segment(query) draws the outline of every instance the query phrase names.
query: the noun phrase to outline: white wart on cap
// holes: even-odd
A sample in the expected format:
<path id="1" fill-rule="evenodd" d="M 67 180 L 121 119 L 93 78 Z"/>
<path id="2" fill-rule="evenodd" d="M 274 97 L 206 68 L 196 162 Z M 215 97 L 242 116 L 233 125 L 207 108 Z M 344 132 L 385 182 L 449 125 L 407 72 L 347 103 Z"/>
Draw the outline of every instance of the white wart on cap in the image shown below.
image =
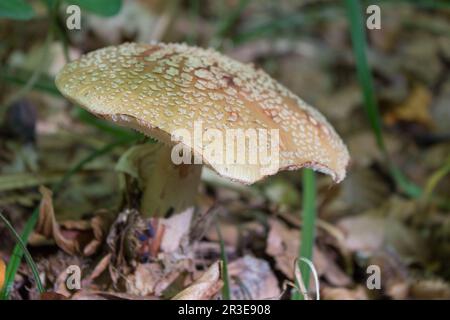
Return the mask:
<path id="1" fill-rule="evenodd" d="M 306 167 L 331 175 L 336 182 L 340 182 L 345 176 L 349 158 L 347 149 L 333 128 L 322 115 L 264 72 L 252 65 L 240 63 L 213 50 L 188 46 L 184 44 L 143 44 L 128 43 L 117 46 L 104 48 L 90 53 L 66 65 L 57 76 L 56 83 L 63 95 L 98 116 L 138 130 L 171 146 L 171 134 L 180 129 L 194 130 L 194 122 L 201 121 L 203 130 L 218 129 L 225 133 L 226 129 L 279 129 L 280 148 L 278 169 L 272 174 L 282 170 L 293 170 Z M 183 141 L 194 153 L 203 156 L 203 162 L 224 177 L 244 183 L 251 184 L 265 177 L 260 164 L 216 164 L 196 144 Z"/>

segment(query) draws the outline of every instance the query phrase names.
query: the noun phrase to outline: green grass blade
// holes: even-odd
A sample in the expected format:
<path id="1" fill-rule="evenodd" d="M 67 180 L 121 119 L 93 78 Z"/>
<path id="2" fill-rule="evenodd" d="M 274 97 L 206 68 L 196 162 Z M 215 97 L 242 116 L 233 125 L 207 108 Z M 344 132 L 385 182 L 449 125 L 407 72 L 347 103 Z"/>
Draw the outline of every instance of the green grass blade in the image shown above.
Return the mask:
<path id="1" fill-rule="evenodd" d="M 94 151 L 72 167 L 70 170 L 68 170 L 59 183 L 53 189 L 55 193 L 59 192 L 68 180 L 77 172 L 83 168 L 83 166 L 97 158 L 109 152 L 114 148 L 120 145 L 123 145 L 137 140 L 137 138 L 128 138 L 126 139 L 122 139 L 106 145 L 102 148 Z M 10 293 L 14 279 L 21 262 L 24 252 L 20 245 L 16 245 L 13 251 L 10 262 L 8 264 L 5 279 L 5 284 L 0 296 L 0 300 L 4 300 L 9 299 Z M 31 216 L 26 223 L 25 227 L 20 237 L 24 245 L 28 242 L 29 237 L 37 222 L 39 214 L 39 208 L 37 207 L 33 212 Z"/>
<path id="2" fill-rule="evenodd" d="M 300 257 L 307 260 L 312 261 L 314 243 L 315 239 L 316 202 L 316 183 L 315 174 L 312 169 L 303 169 L 303 200 L 302 223 L 300 249 Z M 299 265 L 303 281 L 306 288 L 308 291 L 310 280 L 310 274 L 311 270 L 307 264 L 303 263 Z M 293 300 L 303 300 L 303 295 L 297 292 L 293 296 Z M 300 264 L 300 258 L 298 262 Z"/>
<path id="3" fill-rule="evenodd" d="M 450 158 L 449 156 L 443 166 L 436 171 L 428 178 L 423 195 L 423 201 L 424 203 L 428 203 L 431 199 L 434 190 L 439 183 L 444 177 L 450 173 Z"/>
<path id="4" fill-rule="evenodd" d="M 8 300 L 11 292 L 15 276 L 17 272 L 21 260 L 23 256 L 24 252 L 20 244 L 16 244 L 12 254 L 11 259 L 8 264 L 6 269 L 5 280 L 4 286 L 0 294 L 0 300 Z M 21 240 L 24 245 L 28 242 L 28 238 L 33 230 L 38 218 L 39 214 L 39 210 L 37 207 L 33 212 L 31 216 L 27 221 L 25 225 L 24 229 L 20 237 Z"/>
<path id="5" fill-rule="evenodd" d="M 375 135 L 378 146 L 385 152 L 385 146 L 382 133 L 381 121 L 375 96 L 373 81 L 366 54 L 366 42 L 365 25 L 363 20 L 361 4 L 356 0 L 345 0 L 347 9 L 354 55 L 357 69 L 357 74 L 359 82 L 363 91 L 364 107 L 372 129 Z"/>
<path id="6" fill-rule="evenodd" d="M 28 250 L 22 240 L 8 220 L 4 217 L 4 216 L 0 211 L 0 218 L 7 227 L 14 237 L 17 243 L 20 247 L 25 256 L 27 262 L 32 272 L 35 279 L 38 290 L 40 293 L 44 293 L 45 291 L 42 284 L 40 280 L 39 273 L 37 266 Z"/>
<path id="7" fill-rule="evenodd" d="M 228 259 L 226 254 L 225 249 L 223 238 L 218 223 L 216 223 L 216 228 L 219 239 L 220 245 L 220 251 L 222 263 L 222 275 L 224 283 L 222 290 L 223 301 L 224 300 L 231 300 L 230 285 L 228 270 Z"/>
<path id="8" fill-rule="evenodd" d="M 418 198 L 422 195 L 423 191 L 422 188 L 421 188 L 409 180 L 408 179 L 398 167 L 396 167 L 388 158 L 390 173 L 399 189 L 405 193 L 407 195 L 412 198 Z"/>
<path id="9" fill-rule="evenodd" d="M 366 52 L 367 48 L 365 25 L 363 20 L 361 3 L 356 0 L 345 0 L 353 48 L 357 71 L 357 75 L 363 94 L 363 105 L 378 146 L 382 151 L 388 163 L 390 173 L 396 184 L 404 193 L 411 197 L 416 198 L 420 196 L 422 192 L 421 188 L 410 181 L 406 178 L 399 168 L 394 165 L 390 159 L 386 149 L 382 133 L 381 119 L 376 99 L 372 76 L 368 61 Z"/>

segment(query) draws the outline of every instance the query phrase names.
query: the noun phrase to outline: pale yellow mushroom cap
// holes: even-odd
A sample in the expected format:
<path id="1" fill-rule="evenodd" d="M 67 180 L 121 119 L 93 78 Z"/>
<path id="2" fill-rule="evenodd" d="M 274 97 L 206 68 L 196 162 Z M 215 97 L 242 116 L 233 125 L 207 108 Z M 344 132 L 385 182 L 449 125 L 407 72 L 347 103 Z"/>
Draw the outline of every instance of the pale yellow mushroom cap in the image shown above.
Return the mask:
<path id="1" fill-rule="evenodd" d="M 279 130 L 279 164 L 274 172 L 264 173 L 259 163 L 230 164 L 218 163 L 196 143 L 183 140 L 185 145 L 202 157 L 204 163 L 224 177 L 249 184 L 282 170 L 291 170 L 307 167 L 331 175 L 337 183 L 345 178 L 349 157 L 348 150 L 332 127 L 321 114 L 272 78 L 268 74 L 252 65 L 240 63 L 213 50 L 178 44 L 143 44 L 127 43 L 119 46 L 107 47 L 90 53 L 75 61 L 68 63 L 57 76 L 56 84 L 63 95 L 98 116 L 140 131 L 169 145 L 175 144 L 172 134 L 182 128 L 194 133 L 194 122 L 202 122 L 202 130 L 216 129 L 225 136 L 230 129 Z M 271 144 L 270 134 L 266 144 Z"/>

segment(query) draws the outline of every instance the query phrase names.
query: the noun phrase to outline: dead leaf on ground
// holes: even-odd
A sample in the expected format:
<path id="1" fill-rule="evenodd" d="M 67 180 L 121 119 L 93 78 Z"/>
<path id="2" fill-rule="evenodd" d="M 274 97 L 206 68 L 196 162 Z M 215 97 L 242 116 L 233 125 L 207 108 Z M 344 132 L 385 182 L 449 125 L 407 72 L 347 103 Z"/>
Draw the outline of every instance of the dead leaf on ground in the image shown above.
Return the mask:
<path id="1" fill-rule="evenodd" d="M 426 299 L 424 300 L 433 299 L 446 299 L 446 300 L 450 299 L 450 284 L 445 282 L 441 279 L 432 279 L 430 280 L 420 280 L 412 284 L 410 291 L 411 298 L 416 299 Z"/>
<path id="2" fill-rule="evenodd" d="M 368 265 L 374 265 L 379 267 L 382 276 L 381 279 L 381 285 L 382 293 L 393 299 L 403 300 L 407 298 L 410 286 L 409 277 L 409 273 L 406 265 L 395 252 L 392 252 L 388 250 L 383 250 L 373 255 L 368 261 Z"/>
<path id="3" fill-rule="evenodd" d="M 231 293 L 232 299 L 240 300 L 243 299 L 257 300 L 266 299 L 278 299 L 281 292 L 278 284 L 278 280 L 270 268 L 268 262 L 248 255 L 233 262 L 228 265 L 228 270 L 231 283 Z"/>
<path id="4" fill-rule="evenodd" d="M 204 300 L 211 299 L 221 288 L 223 284 L 221 277 L 221 265 L 219 261 L 217 261 L 209 267 L 209 269 L 205 271 L 201 277 L 195 281 L 188 287 L 171 299 L 175 300 Z"/>
<path id="5" fill-rule="evenodd" d="M 67 300 L 67 297 L 63 295 L 56 292 L 48 291 L 43 293 L 42 293 L 40 297 L 40 300 Z"/>
<path id="6" fill-rule="evenodd" d="M 364 214 L 354 217 L 343 218 L 338 222 L 338 226 L 346 233 L 345 245 L 349 250 L 359 252 L 370 256 L 376 252 L 385 249 L 394 250 L 402 259 L 405 263 L 414 262 L 419 262 L 424 261 L 427 253 L 426 245 L 420 235 L 400 221 L 392 217 L 386 217 L 379 215 L 377 210 L 372 210 Z"/>
<path id="7" fill-rule="evenodd" d="M 164 234 L 162 238 L 160 250 L 167 253 L 176 251 L 182 247 L 186 245 L 189 240 L 188 237 L 190 230 L 194 209 L 191 207 L 181 213 L 177 214 L 165 219 L 161 219 L 161 224 L 165 225 L 165 230 Z"/>
<path id="8" fill-rule="evenodd" d="M 111 261 L 111 258 L 112 254 L 107 254 L 98 262 L 94 269 L 91 273 L 87 278 L 85 282 L 82 283 L 86 284 L 84 283 L 89 283 L 91 282 L 100 276 L 108 267 Z"/>
<path id="9" fill-rule="evenodd" d="M 81 270 L 81 274 L 84 275 L 87 268 L 87 259 L 80 255 L 71 255 L 59 249 L 55 254 L 45 255 L 36 259 L 37 266 L 43 276 L 43 284 L 47 286 L 51 285 L 51 290 L 56 293 L 61 294 L 67 297 L 71 296 L 73 292 L 71 292 L 67 289 L 66 282 L 68 274 L 67 272 L 67 268 L 72 265 L 79 266 Z"/>
<path id="10" fill-rule="evenodd" d="M 321 290 L 321 296 L 323 300 L 369 300 L 366 289 L 360 285 L 353 289 L 343 288 L 323 287 Z"/>
<path id="11" fill-rule="evenodd" d="M 176 270 L 168 271 L 159 263 L 155 262 L 155 263 L 138 264 L 134 273 L 126 278 L 127 293 L 138 296 L 154 296 L 158 297 L 162 295 L 163 291 L 168 288 L 171 283 L 180 275 L 180 272 Z"/>
<path id="12" fill-rule="evenodd" d="M 433 121 L 431 116 L 430 109 L 432 99 L 432 95 L 430 91 L 425 87 L 421 85 L 416 85 L 413 89 L 409 97 L 401 104 L 390 109 L 390 111 L 384 115 L 384 119 L 388 124 L 392 125 L 399 121 L 415 122 L 423 125 L 429 128 L 433 125 Z"/>
<path id="13" fill-rule="evenodd" d="M 94 254 L 103 242 L 110 223 L 103 212 L 95 216 L 89 221 L 66 221 L 59 224 L 56 220 L 53 204 L 52 195 L 52 191 L 42 186 L 41 185 L 40 190 L 42 197 L 40 206 L 39 217 L 34 236 L 30 241 L 31 244 L 37 244 L 41 241 L 39 236 L 54 240 L 58 247 L 70 254 L 81 254 L 88 256 Z"/>
<path id="14" fill-rule="evenodd" d="M 239 238 L 239 230 L 237 225 L 231 223 L 225 222 L 218 222 L 220 230 L 224 244 L 236 247 L 238 246 Z M 209 241 L 218 242 L 220 241 L 217 231 L 216 225 L 212 225 L 209 229 L 206 237 Z"/>
<path id="15" fill-rule="evenodd" d="M 158 298 L 151 296 L 139 296 L 127 293 L 115 292 L 104 291 L 94 290 L 83 290 L 83 289 L 75 293 L 71 298 L 71 300 L 158 300 Z"/>
<path id="16" fill-rule="evenodd" d="M 353 166 L 363 167 L 367 167 L 376 162 L 383 162 L 383 155 L 376 143 L 376 140 L 372 131 L 365 129 L 353 132 L 351 136 L 346 139 L 346 143 L 350 152 Z M 398 137 L 394 136 L 395 135 L 384 134 L 385 143 L 389 154 L 396 154 L 402 145 Z M 343 182 L 347 180 L 346 178 Z"/>
<path id="17" fill-rule="evenodd" d="M 343 181 L 339 187 L 339 191 L 336 197 L 326 206 L 324 215 L 330 219 L 340 216 L 359 213 L 374 207 L 377 207 L 384 203 L 390 192 L 389 186 L 385 182 L 380 176 L 376 174 L 373 170 L 365 168 L 356 168 L 348 174 L 347 178 Z"/>
<path id="18" fill-rule="evenodd" d="M 298 229 L 289 229 L 282 223 L 273 219 L 269 221 L 270 229 L 267 241 L 266 253 L 273 257 L 275 259 L 277 268 L 284 273 L 287 278 L 293 280 L 294 276 L 294 264 L 299 255 L 300 233 Z M 319 276 L 323 276 L 334 285 L 347 285 L 350 283 L 350 279 L 340 268 L 335 262 L 334 259 L 329 258 L 325 252 L 316 247 L 315 246 L 313 256 L 313 262 Z"/>

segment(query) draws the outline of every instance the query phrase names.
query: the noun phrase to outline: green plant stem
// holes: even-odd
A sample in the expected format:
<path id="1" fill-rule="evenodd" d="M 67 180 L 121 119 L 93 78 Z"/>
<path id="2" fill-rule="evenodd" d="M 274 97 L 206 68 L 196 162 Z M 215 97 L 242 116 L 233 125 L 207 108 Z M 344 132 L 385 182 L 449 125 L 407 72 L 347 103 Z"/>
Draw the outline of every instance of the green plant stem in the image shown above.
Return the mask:
<path id="1" fill-rule="evenodd" d="M 316 202 L 316 185 L 315 174 L 312 169 L 303 169 L 303 200 L 302 223 L 300 247 L 300 257 L 307 260 L 312 261 L 314 243 L 315 239 Z M 307 264 L 303 263 L 299 265 L 302 277 L 306 290 L 308 290 L 310 281 L 310 270 Z M 303 300 L 303 295 L 297 292 L 293 294 L 293 299 L 298 300 Z M 300 264 L 300 258 L 298 262 Z"/>
<path id="2" fill-rule="evenodd" d="M 40 280 L 38 269 L 31 255 L 22 240 L 13 227 L 3 214 L 0 211 L 0 218 L 7 227 L 8 229 L 12 234 L 20 247 L 25 256 L 25 258 L 32 272 L 35 279 L 38 290 L 41 293 L 45 292 L 45 291 L 42 284 Z M 5 285 L 6 287 L 6 283 L 5 281 Z"/>
<path id="3" fill-rule="evenodd" d="M 365 26 L 362 15 L 362 10 L 360 2 L 356 0 L 345 0 L 347 9 L 354 55 L 357 69 L 357 76 L 363 91 L 363 95 L 365 110 L 372 129 L 375 135 L 376 141 L 381 150 L 385 151 L 385 146 L 382 133 L 381 121 L 375 96 L 375 92 L 373 82 L 369 65 L 367 60 L 366 51 L 367 46 L 366 41 Z"/>
<path id="4" fill-rule="evenodd" d="M 422 202 L 426 204 L 430 202 L 431 198 L 432 198 L 433 192 L 436 187 L 443 178 L 450 173 L 450 158 L 449 156 L 443 166 L 434 172 L 428 179 L 426 184 L 424 194 L 423 192 Z"/>
<path id="5" fill-rule="evenodd" d="M 224 284 L 222 290 L 222 295 L 224 300 L 229 300 L 231 299 L 230 288 L 230 284 L 228 270 L 228 259 L 226 254 L 225 249 L 224 243 L 220 228 L 218 223 L 216 221 L 216 227 L 217 233 L 219 238 L 222 264 L 222 276 Z"/>
<path id="6" fill-rule="evenodd" d="M 352 42 L 353 51 L 357 70 L 357 76 L 363 93 L 364 107 L 365 111 L 376 140 L 378 146 L 382 152 L 386 161 L 391 175 L 399 189 L 410 197 L 415 198 L 419 197 L 422 193 L 422 189 L 407 179 L 396 165 L 391 160 L 387 151 L 383 137 L 380 113 L 376 99 L 372 76 L 368 61 L 366 52 L 367 48 L 366 35 L 365 31 L 366 27 L 363 20 L 361 3 L 357 0 L 345 0 Z"/>

